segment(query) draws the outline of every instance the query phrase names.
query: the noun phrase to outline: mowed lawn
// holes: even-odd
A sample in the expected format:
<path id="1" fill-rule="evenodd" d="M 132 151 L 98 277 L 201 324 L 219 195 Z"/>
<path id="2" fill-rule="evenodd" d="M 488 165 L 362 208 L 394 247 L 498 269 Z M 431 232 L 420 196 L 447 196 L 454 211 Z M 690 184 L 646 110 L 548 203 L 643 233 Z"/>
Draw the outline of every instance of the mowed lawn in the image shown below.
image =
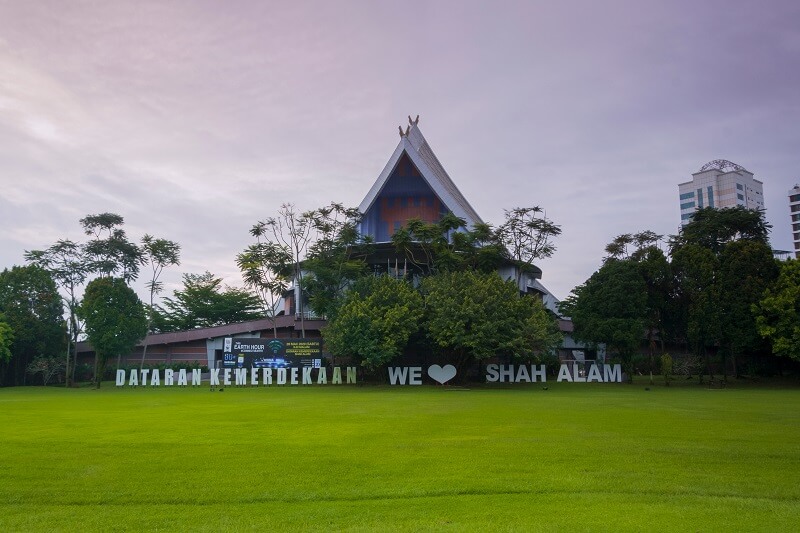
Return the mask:
<path id="1" fill-rule="evenodd" d="M 0 530 L 79 531 L 104 530 L 396 530 L 731 531 L 797 531 L 800 527 L 800 388 L 755 387 L 716 389 L 635 385 L 547 383 L 547 391 L 540 385 L 456 390 L 439 387 L 331 386 L 244 388 L 213 392 L 206 388 L 118 389 L 107 383 L 103 389 L 13 388 L 0 390 Z"/>

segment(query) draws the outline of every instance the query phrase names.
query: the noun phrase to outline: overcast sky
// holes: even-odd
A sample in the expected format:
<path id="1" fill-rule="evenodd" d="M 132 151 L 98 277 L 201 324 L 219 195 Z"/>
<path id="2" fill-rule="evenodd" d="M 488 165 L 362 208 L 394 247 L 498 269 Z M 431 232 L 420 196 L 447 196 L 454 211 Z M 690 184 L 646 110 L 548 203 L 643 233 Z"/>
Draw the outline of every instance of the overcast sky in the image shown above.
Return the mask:
<path id="1" fill-rule="evenodd" d="M 744 166 L 762 181 L 774 248 L 792 248 L 787 191 L 800 180 L 800 1 L 564 1 L 560 2 L 370 1 L 38 1 L 0 0 L 0 269 L 23 263 L 24 250 L 47 247 L 61 237 L 84 241 L 78 220 L 89 213 L 114 212 L 123 215 L 128 236 L 137 240 L 146 232 L 182 245 L 182 264 L 166 277 L 174 289 L 181 273 L 211 271 L 235 286 L 242 283 L 233 258 L 250 242 L 249 227 L 290 201 L 307 210 L 334 201 L 357 207 L 399 142 L 397 127 L 419 113 L 421 130 L 458 187 L 486 222 L 501 223 L 504 209 L 539 204 L 563 229 L 555 256 L 542 262 L 544 284 L 561 299 L 599 267 L 605 245 L 618 234 L 648 229 L 671 235 L 679 228 L 678 186 L 709 160 L 724 158 Z"/>

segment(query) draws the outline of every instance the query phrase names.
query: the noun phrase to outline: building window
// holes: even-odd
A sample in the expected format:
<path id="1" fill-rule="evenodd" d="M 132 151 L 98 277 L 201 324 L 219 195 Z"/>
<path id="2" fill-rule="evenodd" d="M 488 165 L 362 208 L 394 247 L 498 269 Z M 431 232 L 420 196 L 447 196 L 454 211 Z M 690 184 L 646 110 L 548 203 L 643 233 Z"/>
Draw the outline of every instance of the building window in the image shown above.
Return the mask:
<path id="1" fill-rule="evenodd" d="M 707 187 L 708 199 L 708 203 L 709 207 L 713 208 L 714 207 L 713 188 L 710 186 Z"/>
<path id="2" fill-rule="evenodd" d="M 791 206 L 791 212 L 795 212 L 800 211 L 800 204 L 796 204 Z"/>
<path id="3" fill-rule="evenodd" d="M 793 225 L 793 231 L 800 231 L 800 224 L 796 223 L 794 224 Z"/>
<path id="4" fill-rule="evenodd" d="M 795 194 L 797 195 L 792 195 L 788 198 L 790 198 L 790 202 L 800 202 L 800 194 Z"/>
<path id="5" fill-rule="evenodd" d="M 693 213 L 689 213 L 681 215 L 681 219 L 682 221 L 689 220 L 693 215 Z"/>
<path id="6" fill-rule="evenodd" d="M 794 214 L 796 215 L 792 215 L 792 221 L 800 221 L 800 214 Z"/>
<path id="7" fill-rule="evenodd" d="M 738 194 L 737 192 L 737 198 L 742 201 L 744 201 L 744 196 L 742 194 Z"/>
<path id="8" fill-rule="evenodd" d="M 736 186 L 738 190 L 742 190 L 743 192 L 744 188 L 743 185 L 738 183 L 737 182 Z"/>
<path id="9" fill-rule="evenodd" d="M 680 204 L 680 206 L 681 210 L 682 210 L 695 207 L 695 202 L 693 201 L 689 202 L 688 202 Z"/>
<path id="10" fill-rule="evenodd" d="M 695 195 L 695 193 L 693 192 L 690 192 L 686 193 L 680 194 L 680 200 L 686 200 L 691 198 L 693 199 Z"/>
<path id="11" fill-rule="evenodd" d="M 703 197 L 703 193 L 702 189 L 697 189 L 697 204 L 698 208 L 703 208 L 704 206 Z"/>

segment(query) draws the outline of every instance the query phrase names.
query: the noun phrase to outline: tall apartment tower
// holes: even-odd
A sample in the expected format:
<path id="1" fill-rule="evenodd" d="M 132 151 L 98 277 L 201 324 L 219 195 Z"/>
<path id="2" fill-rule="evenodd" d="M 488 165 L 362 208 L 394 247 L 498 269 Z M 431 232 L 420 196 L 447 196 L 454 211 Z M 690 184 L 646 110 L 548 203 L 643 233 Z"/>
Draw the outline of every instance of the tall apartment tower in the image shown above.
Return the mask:
<path id="1" fill-rule="evenodd" d="M 697 172 L 692 174 L 692 180 L 684 183 L 679 184 L 679 194 L 681 214 L 681 225 L 688 224 L 695 210 L 706 207 L 712 207 L 716 208 L 742 206 L 751 209 L 764 209 L 763 183 L 753 178 L 753 174 L 739 165 L 726 160 L 715 160 L 706 164 Z"/>
<path id="2" fill-rule="evenodd" d="M 792 226 L 792 230 L 794 245 L 795 258 L 800 259 L 800 185 L 795 185 L 794 188 L 789 191 L 789 198 Z"/>

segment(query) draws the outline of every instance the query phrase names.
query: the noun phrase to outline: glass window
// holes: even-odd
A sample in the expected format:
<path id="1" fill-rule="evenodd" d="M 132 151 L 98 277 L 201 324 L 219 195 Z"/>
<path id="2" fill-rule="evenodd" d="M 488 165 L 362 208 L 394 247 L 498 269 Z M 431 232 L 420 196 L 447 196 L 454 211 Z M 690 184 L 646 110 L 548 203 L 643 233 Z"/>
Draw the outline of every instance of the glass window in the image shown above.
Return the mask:
<path id="1" fill-rule="evenodd" d="M 686 193 L 680 194 L 680 200 L 684 200 L 692 198 L 694 198 L 695 194 L 694 192 L 690 192 Z"/>
<path id="2" fill-rule="evenodd" d="M 688 202 L 680 204 L 680 206 L 681 210 L 695 207 L 695 202 L 693 201 L 689 202 Z"/>
<path id="3" fill-rule="evenodd" d="M 792 215 L 792 221 L 800 221 L 800 214 L 794 214 L 796 215 Z"/>
<path id="4" fill-rule="evenodd" d="M 714 206 L 713 188 L 710 186 L 707 187 L 708 201 L 708 205 L 713 208 Z"/>
<path id="5" fill-rule="evenodd" d="M 795 223 L 794 225 L 793 223 L 793 231 L 800 231 L 800 225 L 799 223 Z"/>
<path id="6" fill-rule="evenodd" d="M 797 195 L 791 195 L 790 197 L 790 201 L 792 202 L 796 202 L 800 201 L 800 194 L 795 194 Z"/>
<path id="7" fill-rule="evenodd" d="M 681 215 L 681 220 L 686 220 L 690 219 L 693 215 L 693 213 L 689 213 Z"/>
<path id="8" fill-rule="evenodd" d="M 737 192 L 737 198 L 742 201 L 744 201 L 744 196 L 742 194 L 738 194 Z"/>
<path id="9" fill-rule="evenodd" d="M 736 186 L 738 190 L 744 190 L 743 185 L 738 183 L 737 182 Z"/>
<path id="10" fill-rule="evenodd" d="M 800 204 L 796 204 L 791 206 L 791 212 L 795 212 L 800 211 Z"/>
<path id="11" fill-rule="evenodd" d="M 697 189 L 697 204 L 698 208 L 702 208 L 704 207 L 703 198 L 703 193 L 702 189 Z"/>

